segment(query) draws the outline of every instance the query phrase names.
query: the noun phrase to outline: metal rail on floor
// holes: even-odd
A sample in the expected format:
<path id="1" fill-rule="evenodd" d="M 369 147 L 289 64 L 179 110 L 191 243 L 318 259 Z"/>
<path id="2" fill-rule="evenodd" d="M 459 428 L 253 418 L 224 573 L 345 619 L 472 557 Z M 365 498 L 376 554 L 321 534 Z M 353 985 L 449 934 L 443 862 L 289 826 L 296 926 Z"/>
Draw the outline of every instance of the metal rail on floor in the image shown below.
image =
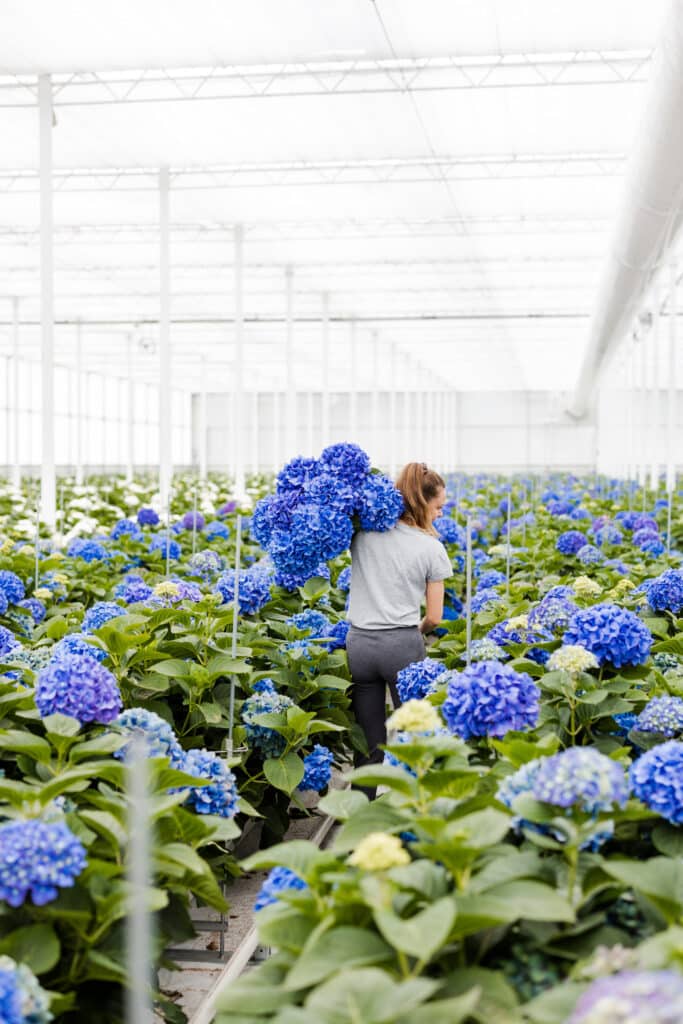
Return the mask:
<path id="1" fill-rule="evenodd" d="M 230 958 L 210 989 L 199 1007 L 189 1019 L 189 1024 L 211 1024 L 215 1017 L 217 1000 L 222 991 L 238 978 L 239 978 L 252 960 L 258 948 L 258 935 L 256 927 L 252 926 Z M 322 846 L 335 822 L 335 818 L 327 817 L 322 822 L 318 829 L 311 839 L 315 845 Z"/>

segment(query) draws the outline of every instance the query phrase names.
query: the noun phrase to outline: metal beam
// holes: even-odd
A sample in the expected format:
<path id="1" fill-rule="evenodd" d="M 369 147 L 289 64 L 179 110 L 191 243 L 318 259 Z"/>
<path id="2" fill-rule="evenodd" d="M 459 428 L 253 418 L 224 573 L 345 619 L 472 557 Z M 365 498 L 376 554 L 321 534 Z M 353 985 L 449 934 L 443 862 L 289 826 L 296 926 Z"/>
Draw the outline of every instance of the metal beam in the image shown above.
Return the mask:
<path id="1" fill-rule="evenodd" d="M 448 154 L 423 157 L 391 157 L 374 159 L 314 161 L 292 160 L 264 163 L 248 162 L 201 167 L 179 167 L 170 169 L 170 183 L 174 191 L 206 191 L 241 188 L 311 187 L 309 186 L 438 183 L 474 180 L 510 180 L 612 177 L 621 175 L 626 159 L 624 154 L 600 152 L 576 152 L 560 154 L 539 153 L 457 156 Z M 137 192 L 157 191 L 159 173 L 153 168 L 132 166 L 104 168 L 74 168 L 54 172 L 54 190 L 65 193 L 82 193 L 108 191 Z M 23 194 L 38 191 L 38 174 L 34 169 L 0 169 L 0 193 Z"/>
<path id="2" fill-rule="evenodd" d="M 226 65 L 210 67 L 66 73 L 54 74 L 55 100 L 58 107 L 111 105 L 216 100 L 434 92 L 521 87 L 552 87 L 574 85 L 614 85 L 645 81 L 653 52 L 647 48 L 629 51 L 579 51 L 546 53 L 517 53 L 474 56 L 440 56 L 375 60 L 371 59 L 258 65 Z M 29 107 L 35 104 L 36 87 L 34 75 L 0 75 L 0 107 Z"/>

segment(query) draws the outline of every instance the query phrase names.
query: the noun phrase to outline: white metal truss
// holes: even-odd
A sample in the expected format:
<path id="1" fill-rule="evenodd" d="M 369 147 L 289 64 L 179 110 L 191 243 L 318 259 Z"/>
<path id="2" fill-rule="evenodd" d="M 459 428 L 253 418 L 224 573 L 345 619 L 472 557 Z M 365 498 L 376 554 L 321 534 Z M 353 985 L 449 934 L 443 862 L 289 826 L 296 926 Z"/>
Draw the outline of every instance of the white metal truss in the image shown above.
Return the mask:
<path id="1" fill-rule="evenodd" d="M 380 60 L 359 59 L 339 61 L 100 72 L 57 73 L 52 76 L 55 107 L 137 103 L 282 97 L 353 95 L 358 94 L 573 85 L 619 84 L 645 81 L 652 54 L 650 50 L 625 51 L 581 51 L 470 56 L 442 56 Z M 0 75 L 0 107 L 26 107 L 36 103 L 37 85 L 35 75 Z"/>
<path id="2" fill-rule="evenodd" d="M 173 191 L 289 187 L 293 186 L 401 184 L 560 178 L 613 177 L 622 174 L 626 158 L 623 154 L 588 152 L 559 154 L 515 154 L 371 159 L 347 161 L 290 161 L 173 168 L 169 171 Z M 120 167 L 115 168 L 83 168 L 55 171 L 53 176 L 54 190 L 65 193 L 112 191 L 158 191 L 158 168 Z M 38 173 L 32 169 L 0 170 L 0 193 L 18 194 L 38 191 Z"/>

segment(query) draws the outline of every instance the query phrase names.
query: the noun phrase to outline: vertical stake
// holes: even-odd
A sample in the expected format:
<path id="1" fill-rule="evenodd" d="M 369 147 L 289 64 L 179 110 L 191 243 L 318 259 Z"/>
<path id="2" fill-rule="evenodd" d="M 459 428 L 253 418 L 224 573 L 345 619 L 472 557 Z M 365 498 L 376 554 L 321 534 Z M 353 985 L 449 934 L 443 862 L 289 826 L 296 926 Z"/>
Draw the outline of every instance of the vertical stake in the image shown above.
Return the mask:
<path id="1" fill-rule="evenodd" d="M 234 660 L 237 656 L 237 645 L 239 610 L 239 587 L 241 564 L 241 544 L 242 522 L 242 515 L 238 513 L 236 519 L 236 536 L 235 569 L 233 606 L 232 643 L 231 655 Z M 233 750 L 233 728 L 235 693 L 236 677 L 232 674 L 230 684 L 229 711 L 229 729 L 227 742 L 228 756 L 232 756 Z"/>
<path id="2" fill-rule="evenodd" d="M 166 537 L 167 542 L 166 551 L 166 579 L 170 578 L 170 545 L 171 541 L 170 508 L 171 501 L 170 492 L 170 488 L 167 495 L 166 516 L 167 520 Z"/>
<path id="3" fill-rule="evenodd" d="M 152 974 L 150 956 L 153 945 L 151 919 L 148 907 L 148 891 L 150 883 L 150 825 L 147 760 L 149 755 L 148 746 L 143 735 L 136 733 L 127 744 L 127 786 L 129 802 L 128 811 L 128 858 L 127 870 L 129 890 L 126 920 L 127 940 L 128 982 L 126 992 L 126 1024 L 148 1024 L 152 1019 L 152 1004 L 150 996 Z"/>
<path id="4" fill-rule="evenodd" d="M 469 667 L 471 661 L 472 623 L 472 522 L 471 515 L 468 513 L 466 521 L 466 663 Z"/>
<path id="5" fill-rule="evenodd" d="M 197 525 L 196 527 L 197 514 L 198 484 L 196 481 L 194 487 L 193 512 L 192 537 L 192 555 L 194 556 L 196 549 L 196 537 Z"/>
<path id="6" fill-rule="evenodd" d="M 666 548 L 667 556 L 669 556 L 671 551 L 671 541 L 672 519 L 672 509 L 674 492 L 672 487 L 670 488 L 668 494 L 667 519 L 667 541 Z"/>
<path id="7" fill-rule="evenodd" d="M 38 589 L 39 581 L 39 569 L 40 547 L 40 496 L 39 492 L 36 496 L 35 536 L 34 547 L 35 562 L 34 569 L 34 590 Z"/>
<path id="8" fill-rule="evenodd" d="M 508 604 L 510 597 L 510 579 L 511 557 L 511 485 L 508 493 L 507 514 L 507 539 L 506 562 L 506 597 Z"/>

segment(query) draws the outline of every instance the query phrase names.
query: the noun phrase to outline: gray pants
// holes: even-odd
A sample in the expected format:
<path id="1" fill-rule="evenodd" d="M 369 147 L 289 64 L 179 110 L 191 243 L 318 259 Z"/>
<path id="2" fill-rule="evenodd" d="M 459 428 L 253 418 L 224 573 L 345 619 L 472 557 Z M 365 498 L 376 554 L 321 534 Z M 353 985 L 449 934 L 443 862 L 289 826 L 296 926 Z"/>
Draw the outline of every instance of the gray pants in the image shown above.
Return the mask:
<path id="1" fill-rule="evenodd" d="M 355 761 L 356 766 L 381 763 L 385 754 L 378 747 L 386 743 L 386 688 L 389 687 L 394 707 L 398 707 L 400 703 L 396 687 L 397 673 L 408 665 L 425 658 L 425 643 L 422 635 L 417 627 L 405 627 L 382 630 L 365 630 L 352 626 L 347 637 L 346 647 L 349 667 L 352 679 L 352 703 L 355 716 L 365 735 L 369 752 L 368 757 L 357 753 Z"/>

